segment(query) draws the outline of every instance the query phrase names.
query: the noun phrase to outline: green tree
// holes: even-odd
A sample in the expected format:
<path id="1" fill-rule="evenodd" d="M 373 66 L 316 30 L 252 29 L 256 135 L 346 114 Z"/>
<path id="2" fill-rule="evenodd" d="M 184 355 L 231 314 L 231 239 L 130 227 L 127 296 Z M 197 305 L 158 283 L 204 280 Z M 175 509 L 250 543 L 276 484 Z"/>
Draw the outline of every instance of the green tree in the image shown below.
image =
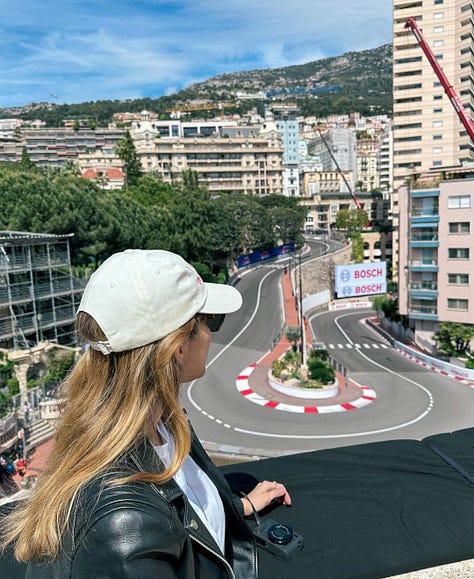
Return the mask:
<path id="1" fill-rule="evenodd" d="M 341 230 L 352 231 L 356 231 L 364 227 L 368 220 L 368 216 L 366 211 L 361 209 L 353 209 L 349 210 L 343 209 L 338 212 L 336 218 L 335 225 L 337 229 Z"/>
<path id="2" fill-rule="evenodd" d="M 388 301 L 393 301 L 386 295 L 377 295 L 372 298 L 372 308 L 378 313 L 382 312 L 383 310 L 384 304 Z"/>
<path id="3" fill-rule="evenodd" d="M 44 377 L 44 382 L 45 386 L 55 386 L 65 379 L 66 376 L 75 363 L 75 352 L 71 352 L 66 354 L 63 353 L 59 354 L 56 353 L 51 355 L 48 359 L 46 373 Z"/>
<path id="4" fill-rule="evenodd" d="M 440 325 L 440 330 L 433 335 L 433 340 L 437 343 L 438 349 L 441 353 L 452 356 L 464 355 L 468 353 L 471 339 L 474 337 L 474 326 L 451 322 L 442 322 Z"/>
<path id="5" fill-rule="evenodd" d="M 30 157 L 26 146 L 23 146 L 22 151 L 21 163 L 21 167 L 26 170 L 28 170 L 36 167 L 34 163 L 32 162 Z"/>
<path id="6" fill-rule="evenodd" d="M 132 138 L 129 131 L 127 129 L 125 136 L 115 145 L 115 152 L 124 164 L 123 168 L 126 176 L 126 187 L 134 185 L 142 174 L 142 166 L 139 158 Z"/>
<path id="7" fill-rule="evenodd" d="M 363 240 L 362 236 L 360 232 L 352 232 L 347 236 L 351 239 L 352 245 L 352 251 L 351 256 L 352 260 L 356 263 L 362 263 L 364 260 Z"/>

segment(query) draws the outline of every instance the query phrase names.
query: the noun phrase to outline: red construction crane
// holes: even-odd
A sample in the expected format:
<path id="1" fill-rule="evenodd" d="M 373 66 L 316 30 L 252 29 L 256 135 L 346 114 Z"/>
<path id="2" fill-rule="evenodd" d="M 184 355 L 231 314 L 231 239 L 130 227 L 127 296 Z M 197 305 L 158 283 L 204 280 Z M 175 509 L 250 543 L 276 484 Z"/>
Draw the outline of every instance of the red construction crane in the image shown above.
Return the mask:
<path id="1" fill-rule="evenodd" d="M 474 141 L 474 123 L 467 113 L 454 88 L 449 82 L 443 70 L 431 49 L 424 38 L 420 29 L 414 17 L 410 17 L 405 23 L 404 28 L 410 28 L 417 40 L 420 46 L 425 54 L 442 85 L 456 112 L 472 140 Z"/>
<path id="2" fill-rule="evenodd" d="M 327 142 L 321 131 L 318 128 L 318 132 L 322 141 L 325 146 L 335 165 L 338 172 L 341 176 L 358 210 L 362 210 L 363 208 L 361 204 L 355 194 L 350 184 L 346 178 L 337 161 L 332 151 L 330 146 Z"/>

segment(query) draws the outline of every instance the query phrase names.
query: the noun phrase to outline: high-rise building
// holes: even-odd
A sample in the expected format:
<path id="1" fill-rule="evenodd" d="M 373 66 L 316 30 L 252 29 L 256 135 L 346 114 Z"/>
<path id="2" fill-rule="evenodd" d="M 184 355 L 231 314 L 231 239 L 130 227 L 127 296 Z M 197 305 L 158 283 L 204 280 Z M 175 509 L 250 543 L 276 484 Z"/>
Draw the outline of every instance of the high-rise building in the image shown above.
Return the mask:
<path id="1" fill-rule="evenodd" d="M 394 0 L 393 5 L 393 190 L 391 197 L 391 212 L 393 220 L 393 247 L 394 251 L 393 278 L 398 279 L 398 236 L 399 220 L 407 218 L 399 213 L 398 200 L 398 188 L 411 178 L 435 171 L 442 172 L 445 167 L 461 167 L 474 162 L 474 146 L 467 133 L 445 91 L 412 31 L 404 27 L 409 17 L 414 18 L 434 56 L 457 93 L 468 114 L 474 117 L 474 71 L 473 46 L 474 30 L 474 4 L 468 0 Z"/>
<path id="2" fill-rule="evenodd" d="M 294 106 L 274 106 L 270 109 L 275 124 L 280 134 L 283 148 L 283 195 L 291 197 L 300 195 L 299 171 L 298 165 L 299 161 L 299 126 L 298 117 L 299 109 Z"/>
<path id="3" fill-rule="evenodd" d="M 414 17 L 427 43 L 461 100 L 468 113 L 474 117 L 474 61 L 473 57 L 474 17 L 474 4 L 468 0 L 428 0 L 418 1 L 394 0 L 393 47 L 393 73 L 394 121 L 393 125 L 394 175 L 394 187 L 403 184 L 409 174 L 429 172 L 445 166 L 461 166 L 474 161 L 474 146 L 432 67 L 411 30 L 404 27 L 408 17 Z"/>

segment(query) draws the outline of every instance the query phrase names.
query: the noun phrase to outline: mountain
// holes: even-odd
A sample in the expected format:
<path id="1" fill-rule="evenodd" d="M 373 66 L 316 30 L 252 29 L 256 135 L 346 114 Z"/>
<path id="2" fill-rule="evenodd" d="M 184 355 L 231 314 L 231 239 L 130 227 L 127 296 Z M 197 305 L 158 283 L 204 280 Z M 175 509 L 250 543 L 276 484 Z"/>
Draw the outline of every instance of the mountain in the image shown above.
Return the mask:
<path id="1" fill-rule="evenodd" d="M 255 105 L 263 112 L 264 101 L 296 102 L 304 115 L 326 116 L 330 114 L 341 114 L 357 111 L 363 114 L 392 114 L 392 45 L 388 44 L 374 49 L 347 53 L 340 56 L 323 59 L 304 64 L 271 69 L 264 69 L 221 74 L 202 82 L 193 84 L 176 94 L 153 99 L 149 98 L 110 101 L 106 100 L 85 103 L 58 105 L 49 103 L 36 103 L 22 107 L 0 109 L 0 118 L 15 116 L 26 119 L 42 119 L 52 126 L 61 126 L 64 119 L 89 118 L 100 124 L 109 123 L 114 112 L 138 112 L 145 109 L 168 117 L 167 109 L 207 101 L 233 103 L 235 113 L 244 113 Z M 249 98 L 256 93 L 265 93 L 265 99 L 261 98 Z M 205 116 L 207 111 L 198 111 L 194 115 Z M 216 112 L 208 111 L 207 116 Z"/>
<path id="2" fill-rule="evenodd" d="M 255 70 L 221 74 L 203 82 L 191 85 L 185 92 L 196 92 L 203 98 L 234 98 L 238 92 L 250 93 L 260 91 L 267 93 L 269 97 L 297 98 L 335 93 L 371 98 L 370 95 L 392 99 L 392 45 L 388 44 L 375 49 L 346 53 L 341 56 L 324 59 L 304 64 L 272 69 Z"/>

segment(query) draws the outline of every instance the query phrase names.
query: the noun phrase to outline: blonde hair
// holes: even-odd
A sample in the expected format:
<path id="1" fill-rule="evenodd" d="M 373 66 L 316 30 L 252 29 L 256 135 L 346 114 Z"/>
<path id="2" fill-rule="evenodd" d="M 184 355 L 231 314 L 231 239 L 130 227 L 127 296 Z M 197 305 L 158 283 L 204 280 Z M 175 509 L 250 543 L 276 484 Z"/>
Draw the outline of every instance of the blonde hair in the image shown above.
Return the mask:
<path id="1" fill-rule="evenodd" d="M 3 532 L 2 543 L 3 548 L 14 542 L 16 560 L 55 559 L 59 553 L 61 538 L 68 529 L 68 522 L 75 499 L 84 485 L 145 437 L 145 430 L 152 411 L 156 408 L 175 442 L 176 451 L 171 465 L 160 473 L 137 472 L 123 479 L 115 480 L 114 484 L 131 481 L 141 481 L 161 483 L 172 478 L 182 465 L 190 449 L 190 432 L 187 418 L 179 402 L 180 366 L 174 354 L 183 342 L 196 336 L 199 323 L 198 315 L 161 340 L 139 348 L 108 355 L 89 349 L 81 358 L 64 384 L 67 394 L 67 401 L 55 435 L 55 443 L 46 468 L 39 479 L 33 494 L 2 521 Z M 99 341 L 105 338 L 97 323 L 87 313 L 79 312 L 77 319 L 78 333 L 89 341 Z"/>

